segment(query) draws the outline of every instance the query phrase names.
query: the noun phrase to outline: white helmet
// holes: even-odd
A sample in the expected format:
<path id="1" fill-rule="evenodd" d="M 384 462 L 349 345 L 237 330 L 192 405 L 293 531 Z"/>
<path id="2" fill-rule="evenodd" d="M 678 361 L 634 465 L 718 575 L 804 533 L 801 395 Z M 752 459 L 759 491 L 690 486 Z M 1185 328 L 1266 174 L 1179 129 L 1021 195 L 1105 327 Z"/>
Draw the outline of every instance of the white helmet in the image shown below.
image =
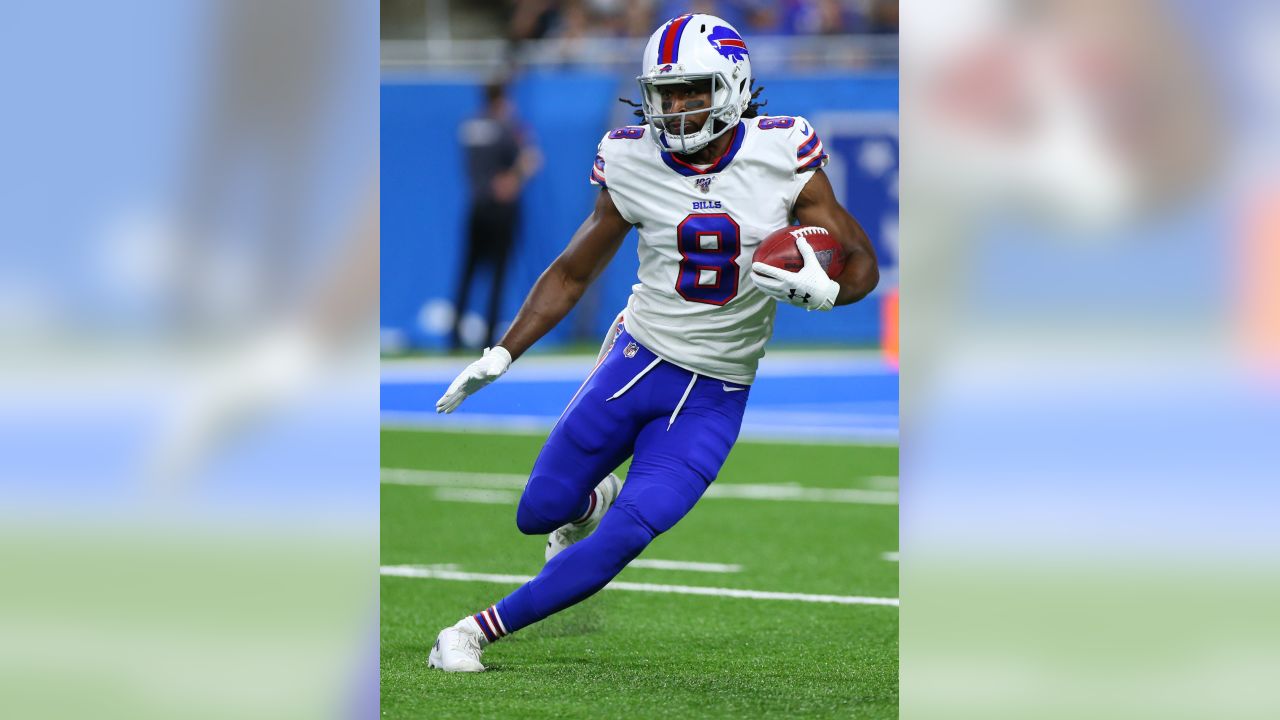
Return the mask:
<path id="1" fill-rule="evenodd" d="M 752 78 L 748 49 L 740 34 L 727 21 L 708 14 L 686 14 L 668 21 L 653 33 L 644 51 L 641 74 L 637 79 L 640 85 L 645 119 L 652 130 L 650 135 L 663 151 L 694 154 L 718 136 L 735 127 L 750 101 Z M 685 133 L 685 120 L 688 116 L 708 111 L 704 108 L 677 113 L 663 113 L 659 88 L 664 85 L 681 84 L 710 79 L 713 99 L 709 118 L 697 132 Z"/>

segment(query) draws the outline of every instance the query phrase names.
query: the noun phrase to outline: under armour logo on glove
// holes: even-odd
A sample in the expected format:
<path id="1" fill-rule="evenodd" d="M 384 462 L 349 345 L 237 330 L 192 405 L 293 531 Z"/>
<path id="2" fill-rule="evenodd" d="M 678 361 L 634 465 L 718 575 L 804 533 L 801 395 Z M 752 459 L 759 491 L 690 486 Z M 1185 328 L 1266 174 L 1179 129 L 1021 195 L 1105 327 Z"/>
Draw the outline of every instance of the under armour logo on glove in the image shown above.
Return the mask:
<path id="1" fill-rule="evenodd" d="M 834 306 L 840 290 L 840 284 L 828 277 L 807 240 L 802 237 L 795 240 L 796 246 L 804 260 L 804 264 L 800 272 L 791 272 L 759 262 L 752 262 L 751 278 L 758 289 L 775 299 L 809 310 L 829 310 Z"/>

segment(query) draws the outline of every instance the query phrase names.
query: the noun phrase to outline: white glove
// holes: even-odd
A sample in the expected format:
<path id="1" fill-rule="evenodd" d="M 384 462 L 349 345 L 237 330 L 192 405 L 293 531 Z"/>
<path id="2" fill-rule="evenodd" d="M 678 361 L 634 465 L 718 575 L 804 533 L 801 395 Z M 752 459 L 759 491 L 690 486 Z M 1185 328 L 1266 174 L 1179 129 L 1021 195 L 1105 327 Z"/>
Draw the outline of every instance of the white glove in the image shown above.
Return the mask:
<path id="1" fill-rule="evenodd" d="M 809 310 L 832 310 L 841 287 L 839 283 L 829 278 L 817 259 L 813 250 L 805 238 L 799 237 L 794 241 L 805 263 L 799 272 L 791 272 L 759 262 L 752 263 L 752 278 L 756 286 L 775 299 Z"/>
<path id="2" fill-rule="evenodd" d="M 472 363 L 456 377 L 442 397 L 437 401 L 436 408 L 438 413 L 451 413 L 468 397 L 495 380 L 506 372 L 512 361 L 510 353 L 500 345 L 485 350 L 482 358 Z"/>

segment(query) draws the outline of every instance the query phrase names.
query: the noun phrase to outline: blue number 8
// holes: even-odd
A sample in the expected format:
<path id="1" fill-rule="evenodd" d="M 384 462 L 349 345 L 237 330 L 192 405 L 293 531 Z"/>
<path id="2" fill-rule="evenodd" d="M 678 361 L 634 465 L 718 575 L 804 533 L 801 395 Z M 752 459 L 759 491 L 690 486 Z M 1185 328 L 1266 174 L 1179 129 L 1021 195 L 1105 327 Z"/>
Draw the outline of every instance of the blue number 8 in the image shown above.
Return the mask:
<path id="1" fill-rule="evenodd" d="M 728 214 L 689 214 L 677 227 L 678 247 L 682 257 L 675 289 L 686 301 L 722 306 L 734 298 L 738 292 L 739 267 L 736 261 L 740 253 L 740 227 Z"/>

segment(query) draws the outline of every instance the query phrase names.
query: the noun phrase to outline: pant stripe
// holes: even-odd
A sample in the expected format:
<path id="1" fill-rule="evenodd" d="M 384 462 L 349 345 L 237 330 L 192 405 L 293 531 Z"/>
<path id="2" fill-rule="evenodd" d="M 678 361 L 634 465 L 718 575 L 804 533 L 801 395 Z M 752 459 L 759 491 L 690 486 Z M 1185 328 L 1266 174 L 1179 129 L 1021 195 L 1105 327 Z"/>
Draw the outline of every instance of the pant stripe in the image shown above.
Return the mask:
<path id="1" fill-rule="evenodd" d="M 621 396 L 634 386 L 641 379 L 662 361 L 661 358 L 655 357 L 653 361 L 651 362 L 627 383 L 610 397 L 607 400 L 611 401 Z"/>

